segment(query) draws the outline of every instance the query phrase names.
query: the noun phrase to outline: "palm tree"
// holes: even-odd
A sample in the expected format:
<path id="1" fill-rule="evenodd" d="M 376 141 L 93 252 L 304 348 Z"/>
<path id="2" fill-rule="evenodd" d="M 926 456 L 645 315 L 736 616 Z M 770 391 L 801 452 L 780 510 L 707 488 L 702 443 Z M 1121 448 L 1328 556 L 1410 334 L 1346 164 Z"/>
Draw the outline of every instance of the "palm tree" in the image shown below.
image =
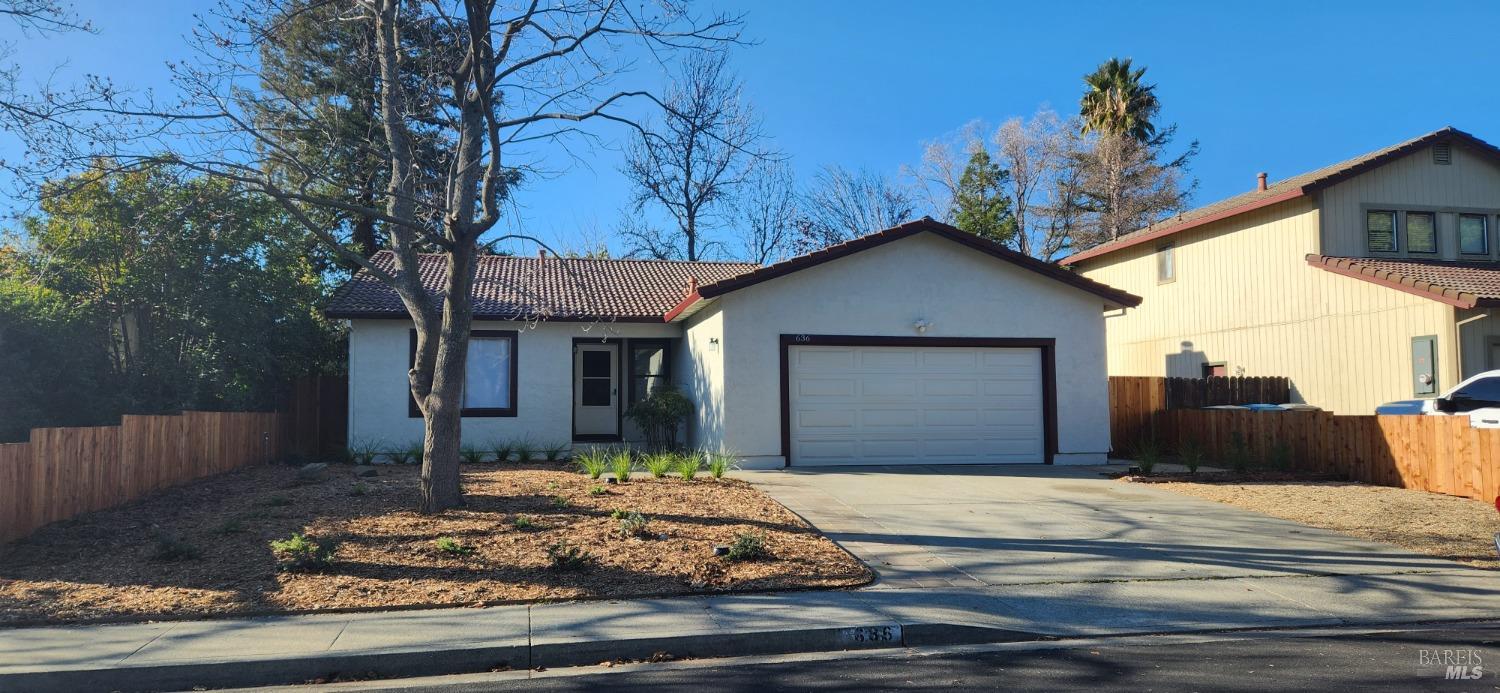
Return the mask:
<path id="1" fill-rule="evenodd" d="M 1092 131 L 1109 136 L 1127 136 L 1137 142 L 1146 143 L 1155 136 L 1155 127 L 1151 121 L 1160 109 L 1160 105 L 1154 93 L 1155 86 L 1141 82 L 1147 68 L 1132 69 L 1132 59 L 1112 58 L 1084 77 L 1087 88 L 1080 105 L 1083 133 Z"/>

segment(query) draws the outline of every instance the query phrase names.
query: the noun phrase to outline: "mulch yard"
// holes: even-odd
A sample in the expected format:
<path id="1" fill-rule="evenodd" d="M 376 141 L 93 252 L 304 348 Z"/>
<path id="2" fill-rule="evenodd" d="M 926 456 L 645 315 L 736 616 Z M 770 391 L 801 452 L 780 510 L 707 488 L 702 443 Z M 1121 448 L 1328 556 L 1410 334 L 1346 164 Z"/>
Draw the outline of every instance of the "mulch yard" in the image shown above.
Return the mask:
<path id="1" fill-rule="evenodd" d="M 553 463 L 464 466 L 465 507 L 434 516 L 416 514 L 418 467 L 382 466 L 378 477 L 355 479 L 351 467 L 330 467 L 325 481 L 299 482 L 295 468 L 272 466 L 246 469 L 167 490 L 139 502 L 46 527 L 24 540 L 0 546 L 0 625 L 105 620 L 136 620 L 348 609 L 483 604 L 521 600 L 633 597 L 717 592 L 853 587 L 873 578 L 866 567 L 763 493 L 736 479 L 636 479 L 624 484 L 604 484 Z M 268 542 L 296 533 L 339 542 L 332 563 L 320 572 L 282 572 Z M 745 533 L 762 534 L 769 558 L 734 562 L 713 552 Z M 649 539 L 623 536 L 615 511 L 637 511 L 648 518 Z M 547 550 L 561 543 L 588 552 L 581 567 L 554 568 Z M 443 536 L 455 541 L 446 552 L 436 545 Z"/>
<path id="2" fill-rule="evenodd" d="M 1370 540 L 1396 545 L 1419 553 L 1450 559 L 1480 568 L 1500 569 L 1493 535 L 1500 531 L 1500 513 L 1491 505 L 1480 501 L 1414 490 L 1335 481 L 1277 481 L 1206 483 L 1173 481 L 1154 486 Z"/>

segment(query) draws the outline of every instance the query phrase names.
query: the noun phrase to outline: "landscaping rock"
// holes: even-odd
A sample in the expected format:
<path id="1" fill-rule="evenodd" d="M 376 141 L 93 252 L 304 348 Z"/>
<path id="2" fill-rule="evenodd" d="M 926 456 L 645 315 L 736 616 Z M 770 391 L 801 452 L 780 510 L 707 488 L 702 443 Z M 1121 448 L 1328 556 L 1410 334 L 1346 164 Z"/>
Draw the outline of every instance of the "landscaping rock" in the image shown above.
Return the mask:
<path id="1" fill-rule="evenodd" d="M 730 547 L 722 545 L 713 547 L 713 555 L 717 557 L 727 556 L 729 552 Z"/>
<path id="2" fill-rule="evenodd" d="M 354 476 L 360 478 L 379 477 L 379 472 L 377 468 L 371 465 L 359 465 L 354 467 Z"/>
<path id="3" fill-rule="evenodd" d="M 298 480 L 305 481 L 321 481 L 327 477 L 327 473 L 328 463 L 320 463 L 307 464 L 298 469 L 297 476 Z"/>

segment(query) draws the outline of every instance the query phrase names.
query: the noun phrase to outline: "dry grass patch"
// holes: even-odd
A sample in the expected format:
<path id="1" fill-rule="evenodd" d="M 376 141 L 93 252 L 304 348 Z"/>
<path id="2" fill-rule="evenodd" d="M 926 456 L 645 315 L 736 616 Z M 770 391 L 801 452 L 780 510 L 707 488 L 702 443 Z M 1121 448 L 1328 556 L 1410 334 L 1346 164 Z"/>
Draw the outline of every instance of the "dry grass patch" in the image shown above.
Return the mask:
<path id="1" fill-rule="evenodd" d="M 1344 482 L 1289 482 L 1211 483 L 1171 482 L 1153 486 L 1371 540 L 1396 545 L 1416 552 L 1457 561 L 1486 569 L 1500 569 L 1500 561 L 1494 542 L 1494 534 L 1500 531 L 1500 515 L 1493 506 L 1479 501 L 1413 490 Z"/>
<path id="2" fill-rule="evenodd" d="M 254 467 L 165 491 L 141 502 L 47 527 L 25 540 L 0 546 L 0 624 L 178 617 L 413 606 L 464 605 L 522 600 L 652 596 L 713 592 L 851 587 L 871 580 L 868 569 L 759 490 L 737 480 L 642 479 L 604 486 L 554 463 L 465 467 L 466 507 L 429 517 L 410 510 L 417 496 L 417 467 L 383 467 L 379 477 L 354 480 L 348 467 L 333 467 L 329 479 L 300 485 L 292 468 Z M 289 538 L 296 532 L 315 542 L 337 542 L 329 564 L 306 572 L 280 571 L 269 542 Z M 714 556 L 712 550 L 750 532 L 764 535 L 769 560 L 737 562 Z M 637 511 L 649 520 L 651 538 L 622 533 L 616 511 Z M 554 567 L 548 551 L 575 548 L 588 556 L 582 564 Z"/>

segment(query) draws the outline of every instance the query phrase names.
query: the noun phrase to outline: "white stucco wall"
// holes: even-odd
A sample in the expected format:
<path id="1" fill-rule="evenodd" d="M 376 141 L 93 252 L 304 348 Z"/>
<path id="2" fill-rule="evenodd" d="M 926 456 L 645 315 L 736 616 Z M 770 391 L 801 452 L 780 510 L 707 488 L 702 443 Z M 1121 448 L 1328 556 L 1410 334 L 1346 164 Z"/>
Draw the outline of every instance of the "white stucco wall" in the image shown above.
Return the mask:
<path id="1" fill-rule="evenodd" d="M 722 383 L 708 386 L 721 394 L 722 446 L 741 454 L 749 466 L 782 465 L 780 403 L 780 335 L 797 333 L 890 336 L 919 336 L 912 325 L 920 318 L 932 324 L 922 337 L 1055 338 L 1058 433 L 1057 463 L 1103 463 L 1109 447 L 1109 430 L 1103 301 L 1100 297 L 925 232 L 719 297 L 713 315 L 701 319 L 700 326 L 721 331 L 721 372 L 711 372 L 708 379 L 722 378 Z"/>
<path id="2" fill-rule="evenodd" d="M 567 444 L 572 438 L 572 339 L 579 338 L 674 338 L 682 336 L 678 325 L 643 323 L 542 323 L 533 325 L 511 322 L 475 321 L 473 329 L 517 330 L 518 385 L 517 417 L 479 417 L 463 419 L 464 441 L 482 446 L 498 440 L 528 438 L 536 444 L 556 443 Z M 353 320 L 349 337 L 349 439 L 352 444 L 364 441 L 383 441 L 394 449 L 422 439 L 422 419 L 408 417 L 409 322 L 404 320 Z M 621 393 L 626 387 L 622 372 Z"/>
<path id="3" fill-rule="evenodd" d="M 688 427 L 688 443 L 695 447 L 717 450 L 728 450 L 725 439 L 725 421 L 723 416 L 724 386 L 724 353 L 722 347 L 724 318 L 721 303 L 716 301 L 703 308 L 683 322 L 682 358 L 675 380 L 684 393 L 695 405 L 694 416 Z"/>

